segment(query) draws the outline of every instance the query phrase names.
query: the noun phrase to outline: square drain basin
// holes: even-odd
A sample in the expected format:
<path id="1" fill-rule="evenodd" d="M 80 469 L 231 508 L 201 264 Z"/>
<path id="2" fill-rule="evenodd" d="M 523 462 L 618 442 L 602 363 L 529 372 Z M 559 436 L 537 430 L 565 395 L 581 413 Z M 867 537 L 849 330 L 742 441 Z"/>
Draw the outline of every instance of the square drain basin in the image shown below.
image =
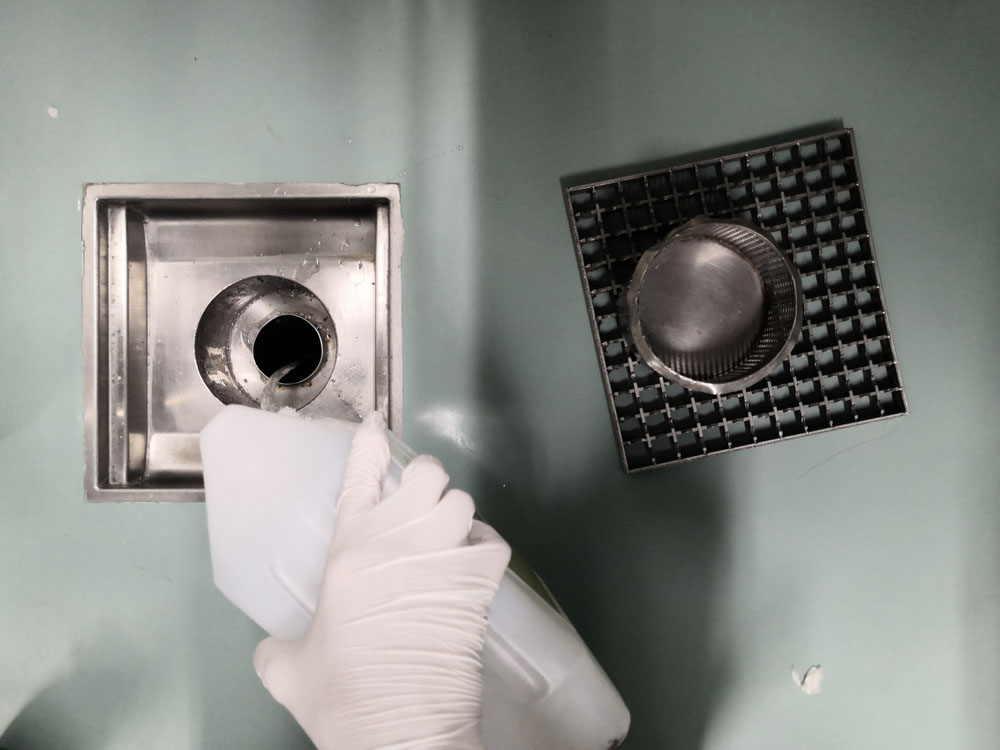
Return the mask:
<path id="1" fill-rule="evenodd" d="M 94 184 L 85 186 L 83 213 L 83 330 L 86 467 L 85 488 L 87 501 L 201 501 L 203 489 L 198 437 L 201 429 L 227 403 L 259 404 L 269 375 L 284 365 L 295 365 L 273 395 L 277 403 L 299 409 L 305 416 L 328 416 L 357 420 L 376 408 L 385 414 L 392 430 L 401 431 L 401 373 L 400 272 L 402 225 L 398 185 L 286 184 L 228 185 L 198 184 Z"/>

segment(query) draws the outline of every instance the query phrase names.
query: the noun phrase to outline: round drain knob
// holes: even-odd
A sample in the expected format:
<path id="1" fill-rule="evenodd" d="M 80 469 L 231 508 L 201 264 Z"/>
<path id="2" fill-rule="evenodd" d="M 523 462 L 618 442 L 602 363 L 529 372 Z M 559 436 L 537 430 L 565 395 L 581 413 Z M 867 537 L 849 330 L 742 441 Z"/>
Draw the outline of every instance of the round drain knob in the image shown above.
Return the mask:
<path id="1" fill-rule="evenodd" d="M 763 320 L 764 302 L 763 283 L 752 264 L 735 251 L 708 238 L 696 237 L 664 246 L 646 267 L 637 295 L 637 309 L 642 332 L 652 349 L 671 367 L 693 378 L 711 378 L 731 369 L 750 348 Z"/>
<path id="2" fill-rule="evenodd" d="M 645 253 L 639 261 L 627 293 L 630 341 L 649 368 L 669 379 L 696 390 L 715 394 L 742 389 L 766 377 L 793 347 L 801 329 L 802 315 L 801 283 L 797 271 L 769 237 L 743 222 L 702 219 L 691 220 Z"/>

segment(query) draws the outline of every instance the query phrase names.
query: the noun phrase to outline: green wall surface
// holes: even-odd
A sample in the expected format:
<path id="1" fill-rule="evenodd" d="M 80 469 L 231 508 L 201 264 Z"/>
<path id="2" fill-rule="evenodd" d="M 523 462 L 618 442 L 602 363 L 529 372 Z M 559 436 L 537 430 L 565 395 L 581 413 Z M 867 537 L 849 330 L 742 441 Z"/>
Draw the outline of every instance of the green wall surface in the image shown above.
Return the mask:
<path id="1" fill-rule="evenodd" d="M 0 737 L 8 749 L 308 748 L 305 736 L 259 684 L 250 662 L 261 631 L 213 589 L 202 505 L 85 505 L 83 498 L 80 199 L 82 182 L 394 181 L 401 184 L 404 225 L 404 437 L 417 450 L 437 454 L 498 528 L 542 574 L 633 710 L 629 749 L 881 748 L 994 750 L 1000 746 L 1000 531 L 997 397 L 1000 254 L 1000 6 L 995 2 L 445 2 L 0 0 L 0 472 Z M 829 123 L 855 128 L 872 229 L 911 415 L 626 477 L 618 463 L 559 184 L 568 175 L 721 147 Z M 821 694 L 807 697 L 791 683 L 790 670 L 821 662 L 826 677 Z"/>

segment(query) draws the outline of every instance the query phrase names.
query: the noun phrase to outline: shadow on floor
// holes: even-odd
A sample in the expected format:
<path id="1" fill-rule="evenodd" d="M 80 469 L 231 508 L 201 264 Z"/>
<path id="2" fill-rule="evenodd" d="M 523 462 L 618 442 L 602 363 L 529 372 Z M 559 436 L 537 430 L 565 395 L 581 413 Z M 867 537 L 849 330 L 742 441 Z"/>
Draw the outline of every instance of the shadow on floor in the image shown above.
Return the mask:
<path id="1" fill-rule="evenodd" d="M 128 644 L 127 638 L 110 635 L 99 642 L 74 649 L 71 670 L 59 679 L 43 688 L 20 712 L 0 736 L 0 747 L 4 750 L 65 750 L 69 748 L 102 748 L 109 744 L 119 723 L 127 722 L 130 713 L 136 709 L 154 676 L 147 674 Z"/>
<path id="2" fill-rule="evenodd" d="M 530 28 L 519 29 L 508 14 L 486 8 L 479 16 L 479 91 L 478 132 L 480 164 L 477 193 L 490 201 L 479 214 L 477 271 L 480 294 L 477 328 L 477 403 L 489 415 L 484 454 L 491 458 L 474 483 L 477 502 L 495 526 L 542 576 L 622 695 L 633 717 L 625 748 L 700 748 L 725 690 L 729 667 L 724 635 L 713 630 L 728 562 L 727 509 L 732 497 L 729 478 L 711 460 L 638 475 L 623 474 L 604 407 L 596 355 L 582 356 L 562 339 L 586 329 L 586 313 L 556 174 L 544 181 L 533 169 L 547 158 L 528 121 L 551 112 L 561 70 L 548 71 L 545 63 L 560 66 L 559 52 L 546 53 L 545 46 L 585 49 L 594 103 L 600 103 L 602 87 L 614 86 L 602 61 L 615 52 L 575 36 L 574 18 L 587 16 L 586 28 L 601 28 L 594 16 L 611 12 L 600 3 L 583 3 L 571 12 L 544 4 L 532 6 Z M 565 229 L 561 243 L 540 240 L 529 220 L 540 212 L 531 206 L 550 201 Z M 516 55 L 539 57 L 538 75 L 518 82 L 516 102 L 504 95 L 513 72 L 507 62 Z M 610 128 L 611 116 L 597 105 L 581 112 L 589 129 Z M 576 417 L 581 399 L 588 400 L 585 416 Z M 559 356 L 572 349 L 570 362 Z"/>

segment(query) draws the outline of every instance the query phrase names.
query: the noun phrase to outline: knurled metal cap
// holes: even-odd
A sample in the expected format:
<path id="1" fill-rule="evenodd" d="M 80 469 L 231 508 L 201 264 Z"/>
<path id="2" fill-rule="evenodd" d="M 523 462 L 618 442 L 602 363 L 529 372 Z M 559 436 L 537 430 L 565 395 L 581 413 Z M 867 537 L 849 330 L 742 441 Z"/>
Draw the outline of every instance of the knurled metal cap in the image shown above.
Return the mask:
<path id="1" fill-rule="evenodd" d="M 666 378 L 701 392 L 722 393 L 743 389 L 765 378 L 791 351 L 799 335 L 803 318 L 801 283 L 797 270 L 769 237 L 745 222 L 698 218 L 677 229 L 641 256 L 626 296 L 630 338 L 635 349 L 649 367 Z"/>

